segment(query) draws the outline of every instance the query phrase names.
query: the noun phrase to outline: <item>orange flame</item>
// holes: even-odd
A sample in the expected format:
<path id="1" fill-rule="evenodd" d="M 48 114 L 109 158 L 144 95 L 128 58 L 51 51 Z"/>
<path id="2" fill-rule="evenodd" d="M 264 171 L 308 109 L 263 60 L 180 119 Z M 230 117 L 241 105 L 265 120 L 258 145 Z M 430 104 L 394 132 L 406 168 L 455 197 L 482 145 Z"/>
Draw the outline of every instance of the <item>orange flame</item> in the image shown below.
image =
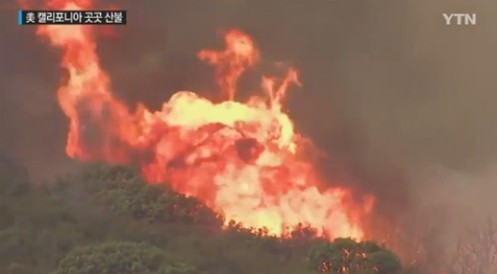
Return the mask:
<path id="1" fill-rule="evenodd" d="M 227 101 L 214 103 L 192 92 L 182 91 L 175 93 L 160 111 L 152 112 L 142 105 L 133 113 L 122 103 L 112 95 L 109 87 L 110 81 L 100 64 L 91 26 L 68 26 L 48 25 L 38 28 L 38 34 L 47 37 L 50 43 L 63 51 L 62 67 L 68 71 L 67 81 L 58 89 L 58 101 L 71 122 L 66 150 L 70 157 L 88 161 L 92 160 L 141 165 L 143 176 L 150 182 L 168 181 L 177 192 L 195 197 L 225 217 L 227 221 L 234 220 L 246 227 L 267 228 L 270 234 L 285 236 L 293 228 L 302 224 L 314 228 L 320 236 L 362 238 L 364 233 L 359 220 L 370 211 L 373 201 L 370 196 L 364 204 L 350 204 L 351 191 L 344 187 L 322 189 L 317 186 L 322 186 L 311 163 L 303 160 L 301 143 L 302 139 L 295 131 L 293 122 L 287 114 L 282 111 L 282 104 L 287 88 L 292 84 L 300 84 L 296 70 L 290 69 L 284 79 L 264 77 L 262 83 L 265 96 L 254 96 L 246 103 L 234 101 L 237 81 L 243 72 L 256 64 L 259 54 L 251 38 L 237 29 L 225 33 L 226 49 L 222 51 L 203 50 L 198 54 L 199 58 L 215 66 L 218 83 Z M 88 7 L 90 1 L 51 1 L 52 8 L 77 10 Z"/>
<path id="2" fill-rule="evenodd" d="M 229 100 L 234 100 L 236 89 L 236 84 L 239 77 L 247 68 L 255 65 L 259 58 L 259 54 L 251 38 L 238 30 L 230 30 L 225 35 L 226 50 L 220 52 L 209 50 L 203 50 L 198 53 L 199 58 L 215 66 L 217 75 L 217 80 L 222 92 L 227 96 Z"/>

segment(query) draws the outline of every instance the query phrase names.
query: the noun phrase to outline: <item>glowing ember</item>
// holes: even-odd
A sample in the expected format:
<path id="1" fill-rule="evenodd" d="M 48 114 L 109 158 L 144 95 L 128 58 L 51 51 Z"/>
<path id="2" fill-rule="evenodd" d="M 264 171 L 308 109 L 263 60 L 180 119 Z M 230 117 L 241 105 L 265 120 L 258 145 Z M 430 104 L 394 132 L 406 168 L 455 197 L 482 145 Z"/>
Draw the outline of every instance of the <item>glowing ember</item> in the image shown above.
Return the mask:
<path id="1" fill-rule="evenodd" d="M 234 101 L 237 80 L 246 69 L 254 66 L 260 57 L 251 37 L 237 30 L 228 31 L 225 35 L 226 47 L 224 51 L 203 50 L 197 56 L 215 67 L 219 85 L 226 101 L 219 103 L 213 103 L 192 92 L 181 91 L 172 96 L 160 111 L 152 112 L 142 105 L 133 113 L 110 93 L 108 76 L 101 68 L 96 51 L 91 26 L 40 26 L 38 34 L 47 37 L 52 45 L 63 49 L 62 67 L 68 71 L 67 81 L 58 90 L 59 103 L 71 122 L 67 145 L 67 155 L 82 160 L 140 165 L 144 176 L 150 183 L 168 181 L 177 192 L 196 197 L 214 210 L 224 215 L 227 221 L 234 220 L 246 227 L 267 228 L 271 234 L 285 235 L 294 227 L 300 224 L 316 229 L 320 235 L 332 238 L 339 237 L 351 237 L 359 239 L 364 235 L 359 221 L 371 208 L 371 199 L 363 204 L 351 204 L 350 192 L 345 188 L 330 188 L 323 190 L 312 165 L 301 157 L 301 137 L 295 132 L 293 123 L 287 114 L 282 112 L 282 102 L 289 84 L 299 84 L 296 70 L 290 69 L 284 79 L 264 77 L 262 81 L 262 95 L 253 97 L 246 103 Z M 51 8 L 75 10 L 88 7 L 90 1 L 51 1 Z"/>

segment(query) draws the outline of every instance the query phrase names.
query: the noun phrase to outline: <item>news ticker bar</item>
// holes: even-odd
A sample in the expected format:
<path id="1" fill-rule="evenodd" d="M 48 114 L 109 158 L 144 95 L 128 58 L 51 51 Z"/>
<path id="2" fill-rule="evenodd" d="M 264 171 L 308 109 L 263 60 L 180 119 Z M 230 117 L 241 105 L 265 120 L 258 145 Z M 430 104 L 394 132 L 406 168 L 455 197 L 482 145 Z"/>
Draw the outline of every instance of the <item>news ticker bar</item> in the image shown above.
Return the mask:
<path id="1" fill-rule="evenodd" d="M 62 11 L 58 10 L 19 10 L 18 15 L 18 24 L 21 25 L 91 25 L 97 25 L 101 24 L 106 25 L 125 25 L 127 22 L 127 12 L 123 10 L 66 10 Z"/>

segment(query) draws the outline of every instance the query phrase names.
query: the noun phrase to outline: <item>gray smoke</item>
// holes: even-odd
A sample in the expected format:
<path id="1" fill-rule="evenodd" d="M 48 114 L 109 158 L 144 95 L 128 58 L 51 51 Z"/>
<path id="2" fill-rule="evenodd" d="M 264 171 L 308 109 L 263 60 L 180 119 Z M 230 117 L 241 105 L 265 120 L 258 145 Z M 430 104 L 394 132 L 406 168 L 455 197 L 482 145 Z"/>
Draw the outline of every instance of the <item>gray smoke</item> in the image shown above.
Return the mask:
<path id="1" fill-rule="evenodd" d="M 115 2 L 129 12 L 129 25 L 116 28 L 120 36 L 111 39 L 100 38 L 99 47 L 104 67 L 110 72 L 115 92 L 131 105 L 140 100 L 155 109 L 176 90 L 196 90 L 209 96 L 215 89 L 212 69 L 197 60 L 194 54 L 202 48 L 216 48 L 222 46 L 218 31 L 229 28 L 240 28 L 253 36 L 261 49 L 263 60 L 260 70 L 242 79 L 241 87 L 248 90 L 259 84 L 252 80 L 266 68 L 277 62 L 295 65 L 300 71 L 304 87 L 300 90 L 293 90 L 288 99 L 288 109 L 300 130 L 312 138 L 333 159 L 327 167 L 328 173 L 343 172 L 353 178 L 357 187 L 374 193 L 378 198 L 378 213 L 406 233 L 419 235 L 424 245 L 433 244 L 433 250 L 445 250 L 463 227 L 493 214 L 496 172 L 491 168 L 496 166 L 497 152 L 497 128 L 495 124 L 497 95 L 496 90 L 497 2 L 490 0 L 406 0 L 363 1 L 241 0 L 206 1 L 186 0 L 152 0 L 144 2 L 127 0 Z M 38 176 L 51 176 L 63 171 L 72 164 L 64 156 L 64 143 L 67 125 L 54 96 L 61 72 L 58 66 L 58 54 L 33 35 L 33 28 L 16 26 L 16 10 L 4 6 L 0 15 L 1 50 L 0 78 L 0 151 L 20 159 Z M 446 26 L 442 13 L 477 13 L 477 26 Z"/>

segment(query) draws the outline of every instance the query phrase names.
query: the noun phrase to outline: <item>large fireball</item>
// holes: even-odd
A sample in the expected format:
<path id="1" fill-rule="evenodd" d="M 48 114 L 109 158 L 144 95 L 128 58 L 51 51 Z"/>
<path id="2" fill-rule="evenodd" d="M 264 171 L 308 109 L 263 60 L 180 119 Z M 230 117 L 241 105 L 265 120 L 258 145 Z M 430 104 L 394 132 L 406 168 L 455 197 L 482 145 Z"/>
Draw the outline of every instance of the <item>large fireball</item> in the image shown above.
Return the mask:
<path id="1" fill-rule="evenodd" d="M 47 37 L 51 45 L 62 49 L 63 57 L 61 64 L 68 73 L 68 77 L 58 90 L 58 100 L 70 123 L 66 150 L 69 156 L 86 161 L 103 161 L 114 163 L 139 165 L 148 183 L 169 182 L 176 191 L 197 198 L 215 211 L 223 215 L 227 221 L 233 220 L 247 227 L 268 229 L 270 234 L 284 236 L 293 228 L 299 225 L 309 226 L 315 229 L 319 235 L 331 238 L 340 237 L 363 238 L 364 232 L 360 221 L 371 208 L 371 197 L 360 203 L 351 203 L 351 192 L 346 186 L 326 188 L 326 183 L 320 181 L 312 164 L 303 158 L 302 137 L 295 132 L 294 124 L 288 115 L 281 110 L 286 91 L 290 85 L 300 85 L 296 70 L 290 68 L 282 79 L 271 77 L 264 77 L 261 82 L 261 91 L 246 102 L 235 101 L 237 81 L 244 71 L 257 65 L 260 55 L 251 37 L 238 30 L 231 30 L 224 34 L 226 46 L 224 50 L 202 50 L 197 56 L 215 68 L 218 85 L 226 101 L 214 103 L 193 92 L 179 91 L 163 104 L 162 109 L 154 112 L 141 105 L 134 112 L 113 96 L 109 86 L 110 80 L 100 64 L 91 26 L 74 26 L 46 25 L 38 28 L 38 34 Z M 89 1 L 51 1 L 51 8 L 76 10 L 89 7 Z"/>

